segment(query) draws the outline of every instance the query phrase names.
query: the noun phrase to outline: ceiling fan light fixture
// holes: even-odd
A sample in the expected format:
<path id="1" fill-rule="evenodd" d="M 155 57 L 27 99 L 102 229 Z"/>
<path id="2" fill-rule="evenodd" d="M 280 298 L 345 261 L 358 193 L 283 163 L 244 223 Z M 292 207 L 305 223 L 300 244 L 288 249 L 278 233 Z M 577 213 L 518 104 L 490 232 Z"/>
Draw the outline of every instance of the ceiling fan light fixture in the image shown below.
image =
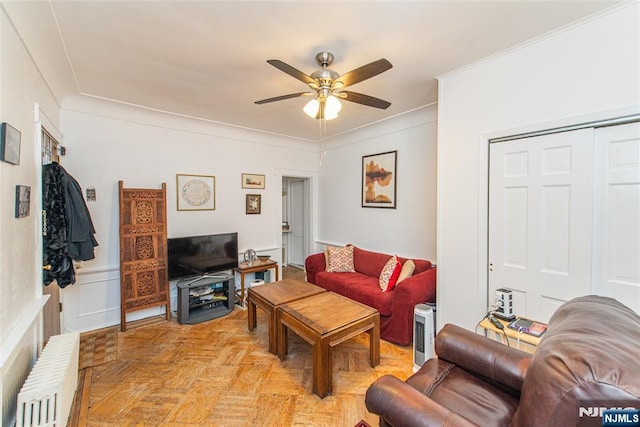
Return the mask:
<path id="1" fill-rule="evenodd" d="M 373 77 L 392 68 L 392 64 L 387 60 L 383 58 L 352 70 L 341 75 L 327 67 L 332 64 L 334 57 L 330 52 L 320 52 L 316 57 L 316 62 L 322 67 L 309 75 L 279 60 L 274 59 L 266 60 L 269 64 L 308 85 L 312 92 L 301 92 L 255 101 L 256 104 L 262 104 L 310 95 L 317 95 L 306 104 L 303 110 L 309 117 L 317 119 L 324 125 L 324 121 L 337 118 L 342 106 L 339 98 L 366 106 L 382 109 L 388 108 L 391 103 L 375 97 L 355 92 L 347 91 L 340 92 L 342 89 Z"/>
<path id="2" fill-rule="evenodd" d="M 324 120 L 331 120 L 337 118 L 339 112 L 342 108 L 342 105 L 339 99 L 333 95 L 328 95 L 325 101 L 324 114 Z M 318 112 L 320 107 L 320 103 L 316 97 L 306 104 L 303 110 L 309 117 L 314 118 L 318 118 Z"/>
<path id="3" fill-rule="evenodd" d="M 338 117 L 338 113 L 336 112 L 327 112 L 325 109 L 325 115 L 324 119 L 326 120 L 330 120 L 334 119 Z"/>
<path id="4" fill-rule="evenodd" d="M 336 117 L 339 111 L 340 112 L 342 108 L 342 105 L 340 101 L 337 97 L 333 95 L 329 95 L 326 99 L 325 114 L 329 115 L 333 115 L 333 113 Z"/>
<path id="5" fill-rule="evenodd" d="M 319 106 L 320 105 L 318 99 L 314 98 L 307 103 L 303 109 L 303 110 L 308 116 L 312 118 L 316 118 L 318 112 Z"/>

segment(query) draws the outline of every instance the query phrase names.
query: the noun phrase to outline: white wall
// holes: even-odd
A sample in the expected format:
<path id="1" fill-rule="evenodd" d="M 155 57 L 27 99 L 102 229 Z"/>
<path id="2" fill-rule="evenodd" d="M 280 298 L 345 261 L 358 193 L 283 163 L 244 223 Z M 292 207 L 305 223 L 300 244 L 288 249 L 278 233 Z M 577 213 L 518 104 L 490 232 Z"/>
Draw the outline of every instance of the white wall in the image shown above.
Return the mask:
<path id="1" fill-rule="evenodd" d="M 594 17 L 458 71 L 439 78 L 438 141 L 438 325 L 453 323 L 472 329 L 487 309 L 487 212 L 488 138 L 612 117 L 637 112 L 640 107 L 640 3 L 630 2 L 607 13 Z"/>
<path id="2" fill-rule="evenodd" d="M 51 131 L 55 132 L 59 117 L 59 108 L 6 15 L 4 8 L 0 7 L 0 122 L 7 122 L 21 132 L 21 156 L 19 166 L 0 161 L 0 366 L 1 376 L 0 391 L 2 403 L 2 425 L 12 425 L 15 415 L 17 394 L 42 345 L 41 316 L 42 298 L 39 212 L 40 206 L 39 149 L 35 120 L 37 115 L 47 116 Z M 30 216 L 18 219 L 14 217 L 15 185 L 31 186 Z M 34 115 L 34 105 L 37 101 L 42 111 Z"/>
<path id="3" fill-rule="evenodd" d="M 319 175 L 319 189 L 317 247 L 328 244 L 339 245 L 350 243 L 362 248 L 401 256 L 428 259 L 436 263 L 436 154 L 437 106 L 429 106 L 395 118 L 331 139 L 322 147 Z M 362 156 L 397 150 L 397 209 L 365 208 L 361 207 L 362 193 Z"/>
<path id="4" fill-rule="evenodd" d="M 87 203 L 96 229 L 96 237 L 100 245 L 96 249 L 96 260 L 84 262 L 78 273 L 78 283 L 63 290 L 64 329 L 84 331 L 120 323 L 118 181 L 123 179 L 125 187 L 160 188 L 162 181 L 167 183 L 168 238 L 239 231 L 239 251 L 252 248 L 259 252 L 271 254 L 273 259 L 280 260 L 281 230 L 281 169 L 296 169 L 312 177 L 317 173 L 317 145 L 241 129 L 153 112 L 108 102 L 79 97 L 65 100 L 61 120 L 67 154 L 62 161 L 64 167 L 79 181 L 84 191 L 88 186 L 96 189 L 97 201 Z M 176 211 L 176 174 L 215 175 L 215 211 Z M 267 187 L 263 190 L 246 190 L 241 188 L 241 173 L 265 174 Z M 245 215 L 245 194 L 262 194 L 261 215 Z M 140 317 L 134 312 L 128 316 L 130 320 Z"/>

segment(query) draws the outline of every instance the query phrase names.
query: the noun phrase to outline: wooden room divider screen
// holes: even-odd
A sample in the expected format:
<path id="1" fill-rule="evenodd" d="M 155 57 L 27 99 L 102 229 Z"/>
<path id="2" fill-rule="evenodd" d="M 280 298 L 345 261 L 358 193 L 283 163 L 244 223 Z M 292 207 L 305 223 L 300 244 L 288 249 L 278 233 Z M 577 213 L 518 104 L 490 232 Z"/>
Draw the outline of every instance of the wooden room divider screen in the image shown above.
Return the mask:
<path id="1" fill-rule="evenodd" d="M 124 188 L 123 181 L 119 181 L 120 250 L 121 315 L 121 330 L 126 332 L 126 313 L 154 306 L 166 305 L 166 320 L 171 318 L 169 285 L 167 274 L 167 234 L 166 201 L 166 183 L 162 183 L 162 189 L 148 189 Z"/>

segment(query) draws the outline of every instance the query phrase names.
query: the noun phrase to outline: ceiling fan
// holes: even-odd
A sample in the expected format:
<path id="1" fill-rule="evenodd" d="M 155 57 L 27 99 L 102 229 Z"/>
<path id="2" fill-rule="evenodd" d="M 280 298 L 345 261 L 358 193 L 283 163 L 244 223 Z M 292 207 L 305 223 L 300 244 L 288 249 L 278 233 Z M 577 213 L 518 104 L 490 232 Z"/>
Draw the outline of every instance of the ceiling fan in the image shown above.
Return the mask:
<path id="1" fill-rule="evenodd" d="M 266 61 L 271 65 L 308 85 L 312 92 L 301 92 L 255 101 L 257 105 L 299 97 L 317 95 L 304 108 L 305 113 L 313 118 L 328 120 L 336 118 L 341 108 L 340 99 L 380 109 L 387 109 L 392 103 L 375 97 L 342 89 L 375 76 L 393 67 L 388 60 L 383 58 L 360 67 L 341 75 L 327 67 L 334 61 L 334 55 L 329 52 L 321 52 L 316 55 L 316 62 L 322 67 L 309 75 L 279 60 L 273 59 Z"/>

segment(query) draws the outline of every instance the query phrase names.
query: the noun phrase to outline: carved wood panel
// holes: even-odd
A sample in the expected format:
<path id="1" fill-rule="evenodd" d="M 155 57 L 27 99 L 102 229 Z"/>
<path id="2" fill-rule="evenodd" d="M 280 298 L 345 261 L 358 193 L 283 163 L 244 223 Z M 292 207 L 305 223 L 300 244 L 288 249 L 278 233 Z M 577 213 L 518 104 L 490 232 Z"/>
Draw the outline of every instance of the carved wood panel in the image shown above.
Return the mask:
<path id="1" fill-rule="evenodd" d="M 148 189 L 124 188 L 123 181 L 119 181 L 120 225 L 120 271 L 121 293 L 121 330 L 126 332 L 126 316 L 128 312 L 155 306 L 166 306 L 166 320 L 171 318 L 169 286 L 167 272 L 166 185 L 164 182 L 161 189 Z"/>

